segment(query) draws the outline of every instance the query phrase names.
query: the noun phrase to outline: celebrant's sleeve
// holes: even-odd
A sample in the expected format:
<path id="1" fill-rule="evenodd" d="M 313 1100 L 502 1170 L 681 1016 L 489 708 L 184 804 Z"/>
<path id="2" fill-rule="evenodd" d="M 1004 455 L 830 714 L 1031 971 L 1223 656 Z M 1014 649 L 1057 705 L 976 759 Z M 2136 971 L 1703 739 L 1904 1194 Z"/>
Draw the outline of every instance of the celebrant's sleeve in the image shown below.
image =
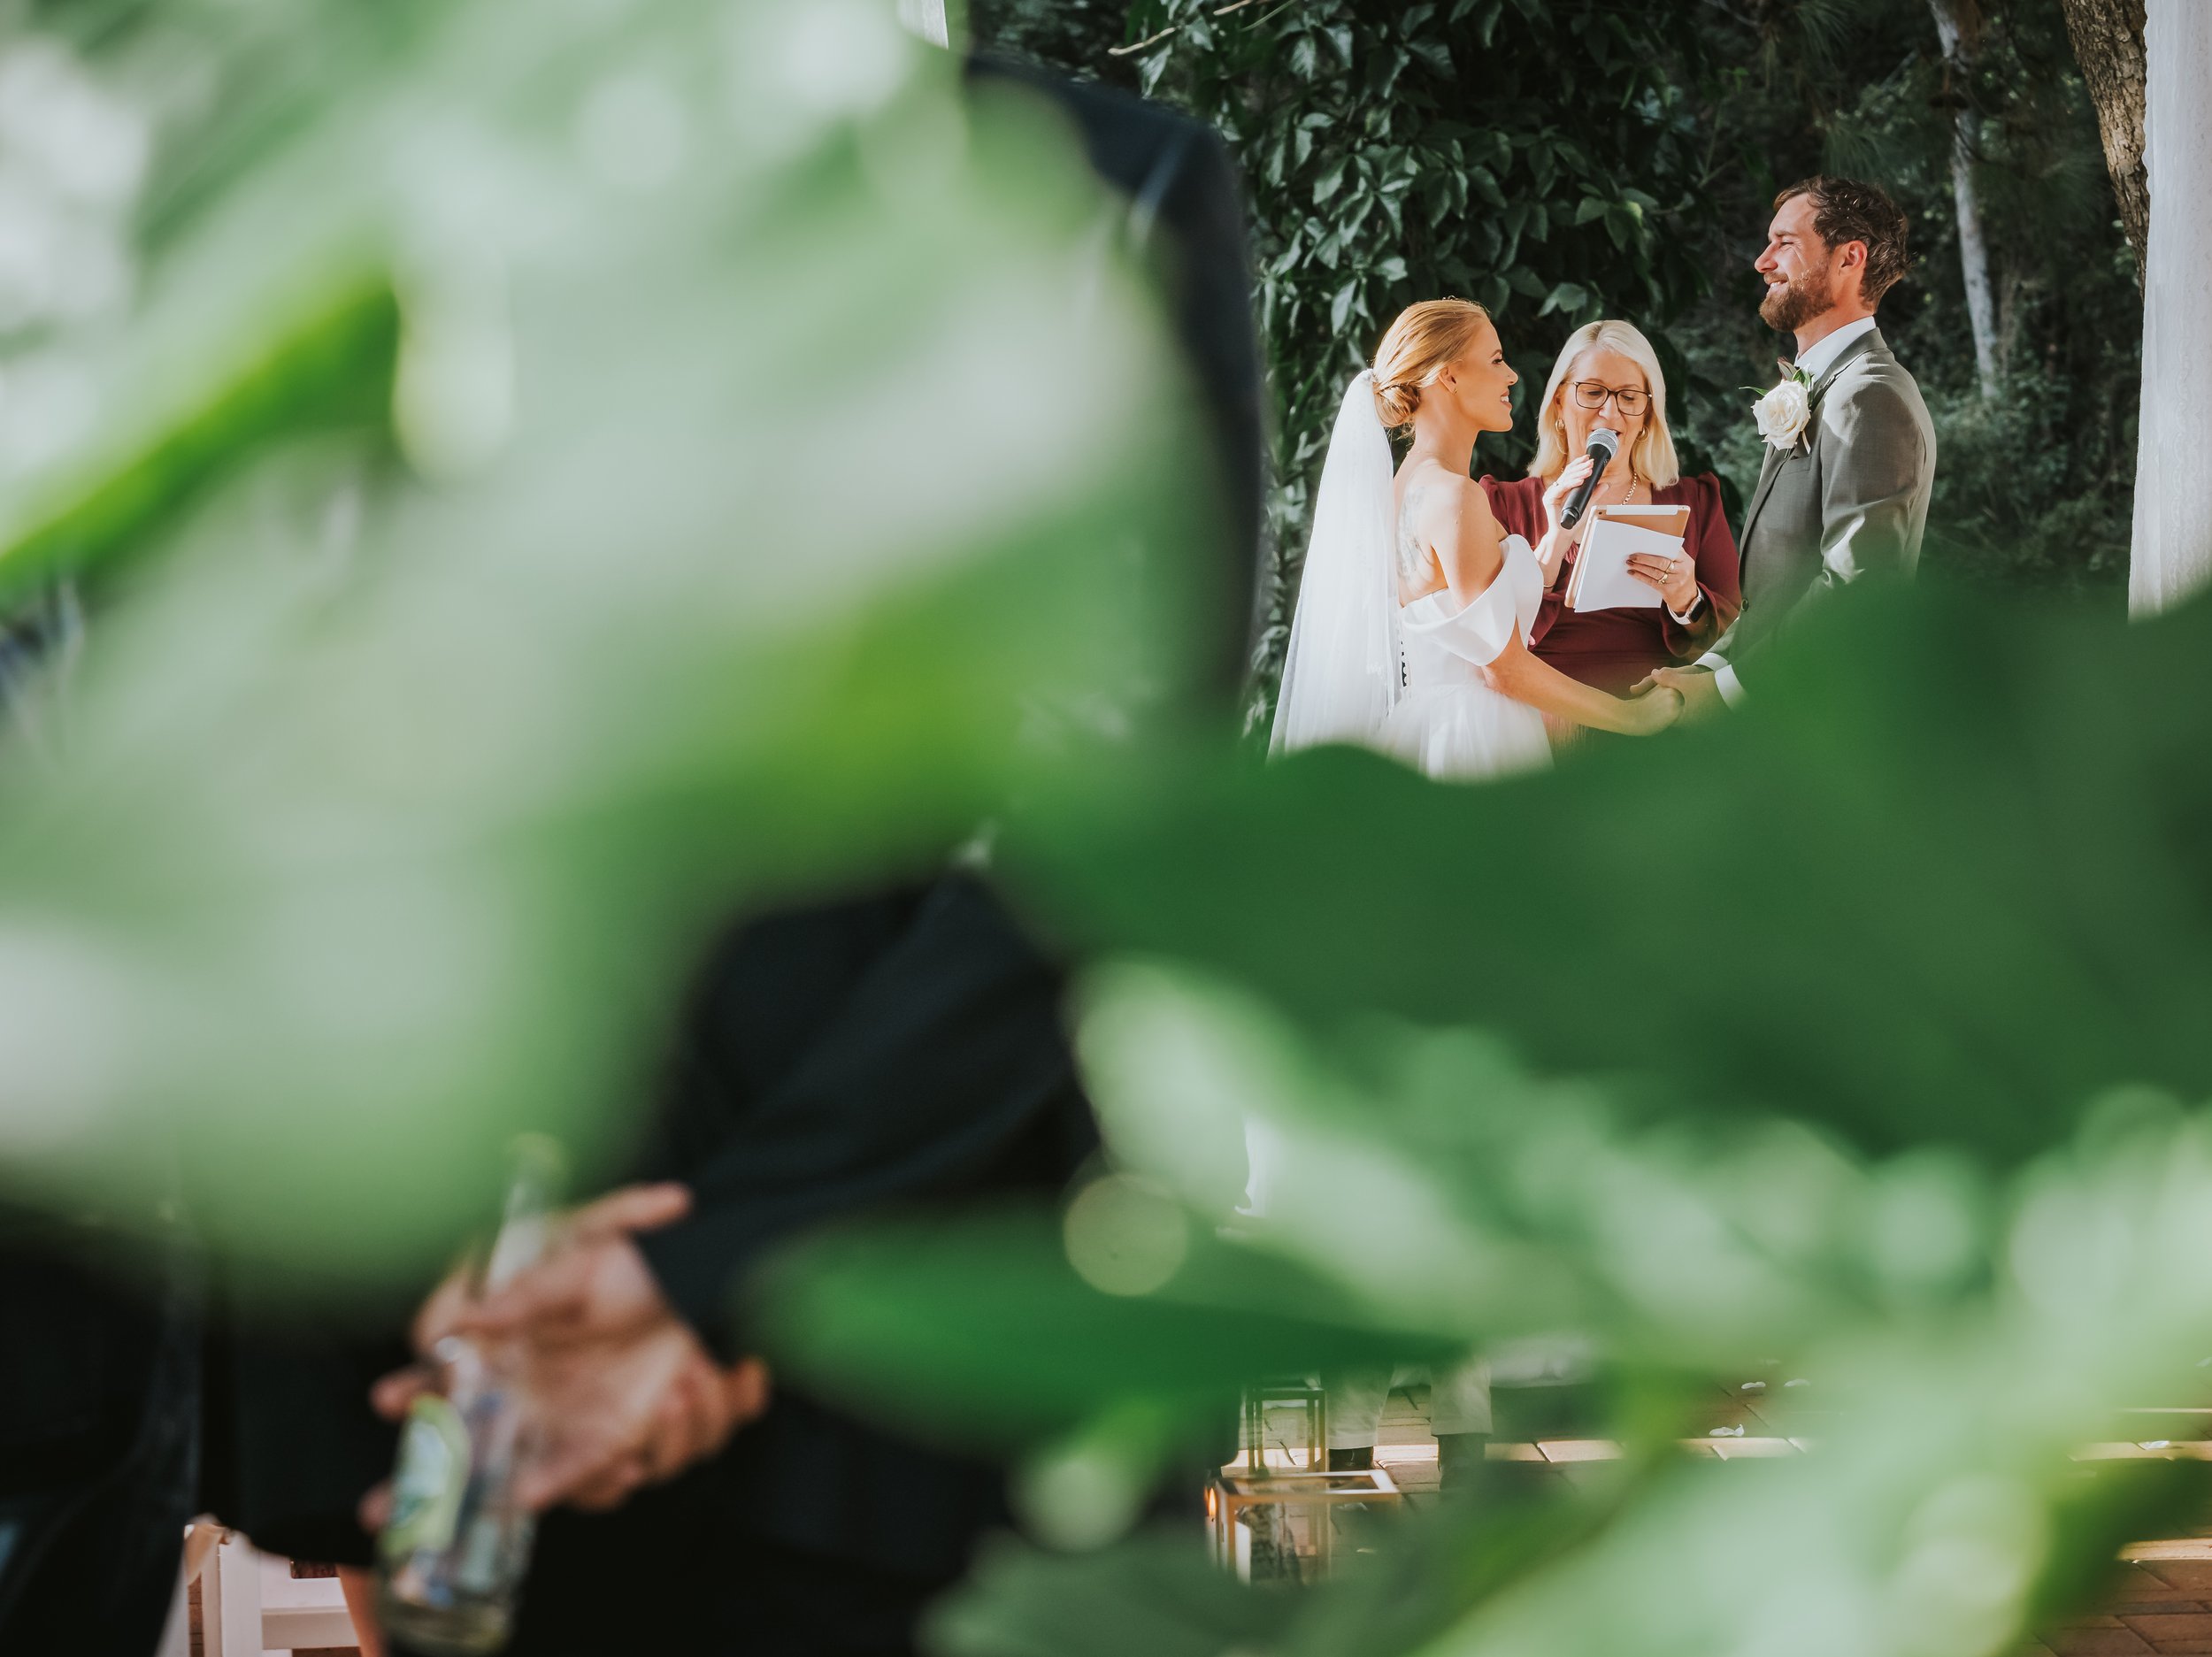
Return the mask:
<path id="1" fill-rule="evenodd" d="M 1686 623 L 1663 606 L 1660 611 L 1663 641 L 1677 661 L 1693 660 L 1718 645 L 1741 611 L 1740 558 L 1728 523 L 1717 480 L 1709 475 L 1696 479 L 1686 545 L 1695 562 L 1700 597 Z"/>
<path id="2" fill-rule="evenodd" d="M 754 1266 L 773 1247 L 828 1222 L 972 1194 L 984 1175 L 1034 1150 L 1041 1169 L 1071 1165 L 1082 1152 L 1056 1141 L 1091 1132 L 1059 1015 L 1061 974 L 1024 936 L 987 889 L 968 878 L 949 878 L 933 890 L 911 928 L 883 957 L 780 1084 L 748 1108 L 699 1167 L 671 1170 L 694 1191 L 692 1213 L 676 1225 L 641 1236 L 638 1243 L 669 1300 L 710 1346 L 731 1357 L 745 1347 L 733 1300 Z"/>

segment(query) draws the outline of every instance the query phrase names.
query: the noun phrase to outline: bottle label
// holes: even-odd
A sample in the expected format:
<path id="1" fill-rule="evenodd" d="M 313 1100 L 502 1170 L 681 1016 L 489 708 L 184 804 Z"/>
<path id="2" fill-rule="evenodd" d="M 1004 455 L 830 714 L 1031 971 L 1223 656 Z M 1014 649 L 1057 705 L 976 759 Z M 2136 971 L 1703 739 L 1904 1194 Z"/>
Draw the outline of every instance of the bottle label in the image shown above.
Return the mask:
<path id="1" fill-rule="evenodd" d="M 426 1393 L 413 1401 L 404 1426 L 394 1477 L 392 1517 L 382 1536 L 382 1549 L 387 1557 L 397 1561 L 419 1552 L 442 1552 L 452 1542 L 468 1483 L 471 1461 L 469 1433 L 462 1416 L 447 1398 Z"/>

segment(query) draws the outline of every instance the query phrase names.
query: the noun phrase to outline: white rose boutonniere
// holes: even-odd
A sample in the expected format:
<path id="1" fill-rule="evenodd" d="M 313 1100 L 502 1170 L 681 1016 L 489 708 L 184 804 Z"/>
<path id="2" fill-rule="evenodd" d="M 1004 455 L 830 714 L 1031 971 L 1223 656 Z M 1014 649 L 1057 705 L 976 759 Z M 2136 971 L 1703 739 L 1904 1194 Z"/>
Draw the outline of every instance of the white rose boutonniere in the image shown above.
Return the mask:
<path id="1" fill-rule="evenodd" d="M 1753 410 L 1760 436 L 1774 449 L 1794 450 L 1802 439 L 1811 419 L 1810 377 L 1788 364 L 1781 364 L 1785 376 L 1781 382 L 1757 401 Z"/>

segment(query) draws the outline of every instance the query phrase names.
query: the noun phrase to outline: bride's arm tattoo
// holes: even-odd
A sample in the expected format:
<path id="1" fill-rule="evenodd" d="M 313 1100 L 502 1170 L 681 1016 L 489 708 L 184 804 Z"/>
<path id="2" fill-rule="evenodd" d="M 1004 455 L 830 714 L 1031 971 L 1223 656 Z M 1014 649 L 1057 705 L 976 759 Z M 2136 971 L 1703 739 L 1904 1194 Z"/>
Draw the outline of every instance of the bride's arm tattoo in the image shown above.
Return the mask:
<path id="1" fill-rule="evenodd" d="M 1431 489 L 1431 485 L 1416 483 L 1409 487 L 1402 499 L 1398 516 L 1397 554 L 1402 575 L 1409 580 L 1420 576 L 1425 548 L 1414 526 Z"/>

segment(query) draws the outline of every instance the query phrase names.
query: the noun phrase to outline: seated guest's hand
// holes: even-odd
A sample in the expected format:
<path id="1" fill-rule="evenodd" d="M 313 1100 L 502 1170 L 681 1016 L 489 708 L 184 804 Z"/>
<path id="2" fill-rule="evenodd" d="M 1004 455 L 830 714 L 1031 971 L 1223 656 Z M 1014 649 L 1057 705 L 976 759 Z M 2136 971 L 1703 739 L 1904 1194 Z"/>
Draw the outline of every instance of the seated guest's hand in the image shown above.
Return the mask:
<path id="1" fill-rule="evenodd" d="M 688 1193 L 680 1185 L 626 1187 L 575 1213 L 552 1254 L 480 1301 L 470 1297 L 465 1277 L 457 1274 L 431 1296 L 416 1320 L 414 1341 L 426 1353 L 447 1334 L 518 1345 L 541 1423 L 541 1446 L 518 1477 L 518 1497 L 534 1508 L 565 1503 L 591 1510 L 616 1507 L 642 1484 L 665 1479 L 721 1449 L 736 1429 L 764 1412 L 768 1400 L 768 1372 L 757 1360 L 721 1367 L 665 1300 L 633 1237 L 671 1223 L 688 1210 Z M 380 1381 L 373 1401 L 387 1415 L 399 1415 L 427 1382 L 422 1372 L 410 1369 Z"/>
<path id="2" fill-rule="evenodd" d="M 1714 673 L 1706 668 L 1661 668 L 1655 671 L 1632 688 L 1632 695 L 1668 689 L 1678 693 L 1682 699 L 1683 718 L 1691 722 L 1706 717 L 1725 708 Z"/>

